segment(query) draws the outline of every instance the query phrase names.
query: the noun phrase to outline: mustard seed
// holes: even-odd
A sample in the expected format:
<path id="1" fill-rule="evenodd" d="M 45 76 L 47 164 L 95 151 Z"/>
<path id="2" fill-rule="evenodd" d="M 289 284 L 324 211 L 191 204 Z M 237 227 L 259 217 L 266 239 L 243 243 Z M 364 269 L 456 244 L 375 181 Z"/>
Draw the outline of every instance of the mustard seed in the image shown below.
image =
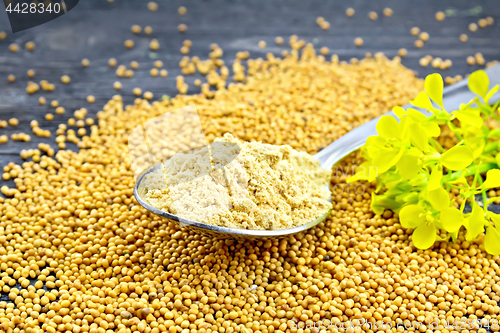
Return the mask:
<path id="1" fill-rule="evenodd" d="M 157 68 L 153 68 L 150 70 L 150 74 L 153 78 L 154 77 L 158 76 L 159 72 Z"/>
<path id="2" fill-rule="evenodd" d="M 33 78 L 35 75 L 35 71 L 31 69 L 30 68 L 27 72 L 27 76 L 31 78 Z"/>
<path id="3" fill-rule="evenodd" d="M 13 43 L 9 45 L 9 50 L 12 52 L 18 52 L 19 50 L 19 46 L 17 44 Z"/>
<path id="4" fill-rule="evenodd" d="M 145 93 L 144 91 L 143 97 L 148 100 L 152 99 L 153 97 L 153 93 L 148 91 L 146 91 Z"/>
<path id="5" fill-rule="evenodd" d="M 355 14 L 355 10 L 352 8 L 347 8 L 346 11 L 346 15 L 349 17 L 353 17 Z"/>
<path id="6" fill-rule="evenodd" d="M 424 43 L 423 41 L 419 39 L 420 40 L 416 40 L 414 44 L 417 48 L 419 48 L 423 47 Z"/>
<path id="7" fill-rule="evenodd" d="M 264 41 L 259 41 L 258 46 L 258 47 L 262 49 L 266 47 L 266 42 Z"/>
<path id="8" fill-rule="evenodd" d="M 465 34 L 461 34 L 460 37 L 460 41 L 463 42 L 467 42 L 468 38 L 469 37 Z"/>
<path id="9" fill-rule="evenodd" d="M 444 12 L 440 11 L 438 11 L 437 13 L 436 11 L 435 17 L 437 21 L 442 21 L 444 20 L 446 16 Z"/>
<path id="10" fill-rule="evenodd" d="M 87 102 L 92 103 L 96 102 L 95 101 L 95 97 L 92 95 L 90 95 L 86 97 L 87 101 Z"/>
<path id="11" fill-rule="evenodd" d="M 7 38 L 7 33 L 3 31 L 0 31 L 0 40 L 3 40 Z"/>
<path id="12" fill-rule="evenodd" d="M 8 120 L 9 125 L 12 126 L 18 126 L 19 122 L 20 121 L 16 118 L 12 118 Z"/>
<path id="13" fill-rule="evenodd" d="M 160 45 L 157 39 L 154 39 L 150 42 L 149 46 L 151 50 L 158 50 L 160 47 Z"/>
<path id="14" fill-rule="evenodd" d="M 476 60 L 474 56 L 468 56 L 466 59 L 467 64 L 472 66 L 473 65 L 477 64 L 476 63 Z"/>
<path id="15" fill-rule="evenodd" d="M 83 58 L 85 59 L 82 59 L 81 63 L 83 67 L 88 67 L 90 63 L 88 59 L 87 58 Z"/>
<path id="16" fill-rule="evenodd" d="M 137 96 L 140 96 L 142 93 L 142 89 L 138 88 L 134 88 L 133 90 L 133 94 Z"/>
<path id="17" fill-rule="evenodd" d="M 114 58 L 110 58 L 108 61 L 108 65 L 111 67 L 115 67 L 117 64 L 117 60 Z"/>
<path id="18" fill-rule="evenodd" d="M 39 97 L 38 101 L 40 105 L 45 105 L 46 103 L 46 99 L 43 97 Z"/>
<path id="19" fill-rule="evenodd" d="M 144 29 L 145 34 L 149 35 L 152 34 L 153 30 L 152 27 L 148 26 L 147 25 Z"/>
<path id="20" fill-rule="evenodd" d="M 320 53 L 323 55 L 327 55 L 329 51 L 328 47 L 323 47 L 320 49 Z"/>
<path id="21" fill-rule="evenodd" d="M 407 50 L 404 48 L 402 48 L 398 50 L 398 55 L 401 57 L 405 57 L 407 54 Z"/>
<path id="22" fill-rule="evenodd" d="M 168 71 L 164 69 L 161 69 L 160 72 L 160 76 L 165 77 L 167 77 L 168 73 Z"/>
<path id="23" fill-rule="evenodd" d="M 26 50 L 31 51 L 33 51 L 35 48 L 35 43 L 31 41 L 28 41 L 25 45 Z"/>
<path id="24" fill-rule="evenodd" d="M 472 32 L 476 32 L 478 28 L 477 24 L 475 23 L 470 23 L 469 26 L 469 30 Z"/>
<path id="25" fill-rule="evenodd" d="M 52 121 L 54 118 L 53 114 L 49 113 L 48 112 L 45 116 L 45 119 L 48 121 Z"/>
<path id="26" fill-rule="evenodd" d="M 488 26 L 488 22 L 487 20 L 483 18 L 484 19 L 480 19 L 478 22 L 478 26 L 481 28 L 486 28 L 484 27 Z"/>
<path id="27" fill-rule="evenodd" d="M 187 29 L 187 25 L 185 24 L 179 24 L 178 27 L 178 31 L 181 32 L 185 32 Z"/>
<path id="28" fill-rule="evenodd" d="M 65 110 L 65 108 L 61 106 L 57 106 L 59 107 L 56 107 L 55 111 L 57 115 L 58 114 L 59 115 L 64 114 Z"/>
<path id="29" fill-rule="evenodd" d="M 384 8 L 383 13 L 386 17 L 389 17 L 393 15 L 393 10 L 390 8 Z"/>
<path id="30" fill-rule="evenodd" d="M 378 16 L 378 14 L 376 12 L 372 11 L 368 14 L 369 19 L 373 20 L 377 20 Z"/>
<path id="31" fill-rule="evenodd" d="M 59 106 L 59 102 L 56 100 L 52 100 L 50 106 L 51 104 L 51 107 L 55 108 Z"/>
<path id="32" fill-rule="evenodd" d="M 187 12 L 187 11 L 186 7 L 182 6 L 181 5 L 178 9 L 178 13 L 181 15 L 185 15 Z"/>
<path id="33" fill-rule="evenodd" d="M 9 76 L 8 74 L 8 81 L 12 83 L 13 82 L 15 82 L 16 78 L 14 75 L 10 74 Z"/>
<path id="34" fill-rule="evenodd" d="M 114 89 L 119 90 L 123 87 L 122 86 L 121 82 L 117 81 L 115 81 L 113 85 Z"/>
<path id="35" fill-rule="evenodd" d="M 415 36 L 419 34 L 420 33 L 420 29 L 417 27 L 413 27 L 410 29 L 410 33 Z"/>
<path id="36" fill-rule="evenodd" d="M 71 80 L 69 76 L 67 75 L 63 75 L 61 78 L 61 82 L 65 84 L 66 84 L 70 83 Z"/>
<path id="37" fill-rule="evenodd" d="M 127 48 L 133 48 L 135 43 L 133 42 L 135 41 L 128 39 L 130 40 L 126 40 L 124 43 L 124 46 Z"/>
<path id="38" fill-rule="evenodd" d="M 358 37 L 354 39 L 354 45 L 359 47 L 363 45 L 364 42 L 362 38 Z"/>
<path id="39" fill-rule="evenodd" d="M 421 32 L 419 35 L 420 40 L 424 41 L 424 42 L 429 40 L 429 34 L 426 32 Z"/>
<path id="40" fill-rule="evenodd" d="M 282 37 L 278 36 L 275 38 L 275 42 L 278 46 L 279 45 L 283 44 L 284 41 Z"/>

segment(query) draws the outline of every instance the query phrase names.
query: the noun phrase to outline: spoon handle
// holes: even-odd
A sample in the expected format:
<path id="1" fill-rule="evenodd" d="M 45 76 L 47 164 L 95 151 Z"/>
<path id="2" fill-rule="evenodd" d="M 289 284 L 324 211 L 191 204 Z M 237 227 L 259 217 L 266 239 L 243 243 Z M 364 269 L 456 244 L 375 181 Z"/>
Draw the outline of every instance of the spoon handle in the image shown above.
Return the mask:
<path id="1" fill-rule="evenodd" d="M 373 136 L 378 134 L 376 130 L 376 125 L 381 116 L 379 116 L 349 132 L 329 145 L 314 156 L 321 164 L 322 168 L 331 168 L 344 157 L 356 150 L 362 147 L 365 143 L 368 137 Z M 445 109 L 449 111 L 454 111 L 462 104 L 468 103 L 476 95 L 468 89 L 467 78 L 457 83 L 444 88 L 443 93 L 443 104 Z M 495 66 L 485 70 L 489 77 L 490 83 L 490 88 L 500 83 L 500 65 Z M 490 99 L 490 102 L 496 102 L 500 97 L 499 92 Z M 385 114 L 395 117 L 394 113 L 391 111 Z M 414 107 L 408 104 L 402 107 L 405 108 Z"/>

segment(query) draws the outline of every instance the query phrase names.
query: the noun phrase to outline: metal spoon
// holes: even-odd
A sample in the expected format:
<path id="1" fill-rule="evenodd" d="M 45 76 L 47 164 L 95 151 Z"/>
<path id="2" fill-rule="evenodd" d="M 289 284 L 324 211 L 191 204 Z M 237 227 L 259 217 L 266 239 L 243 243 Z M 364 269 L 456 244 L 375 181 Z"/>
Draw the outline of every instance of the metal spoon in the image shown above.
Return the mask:
<path id="1" fill-rule="evenodd" d="M 134 195 L 138 203 L 150 211 L 169 220 L 174 223 L 192 230 L 198 233 L 221 238 L 248 239 L 267 239 L 286 236 L 298 233 L 313 227 L 326 219 L 332 210 L 327 211 L 317 219 L 306 224 L 296 227 L 288 229 L 270 230 L 256 230 L 229 228 L 216 226 L 194 221 L 180 217 L 158 209 L 152 206 L 142 198 L 146 189 L 140 186 L 144 176 L 162 166 L 158 164 L 144 171 L 138 178 L 134 190 Z M 313 156 L 321 163 L 322 168 L 331 168 L 349 154 L 357 150 L 365 144 L 367 138 L 371 136 L 377 135 L 376 125 L 380 117 L 377 117 L 343 136 Z M 443 106 L 449 111 L 455 110 L 460 104 L 469 102 L 475 95 L 469 91 L 467 84 L 467 80 L 463 80 L 456 84 L 446 87 L 443 92 Z M 485 70 L 490 79 L 490 87 L 500 83 L 500 66 L 496 66 Z M 491 103 L 499 99 L 498 93 L 491 99 Z M 392 111 L 386 114 L 396 117 Z M 412 107 L 409 104 L 402 108 Z"/>

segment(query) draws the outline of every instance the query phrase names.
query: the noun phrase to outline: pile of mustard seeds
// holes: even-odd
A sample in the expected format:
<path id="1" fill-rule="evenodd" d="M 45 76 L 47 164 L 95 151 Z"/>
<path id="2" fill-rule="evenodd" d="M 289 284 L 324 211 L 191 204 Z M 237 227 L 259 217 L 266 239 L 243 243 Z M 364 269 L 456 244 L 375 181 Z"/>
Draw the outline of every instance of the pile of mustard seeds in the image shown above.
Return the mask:
<path id="1" fill-rule="evenodd" d="M 414 98 L 424 84 L 398 62 L 379 55 L 350 63 L 331 62 L 306 50 L 300 57 L 274 58 L 249 61 L 249 73 L 242 83 L 220 88 L 211 95 L 180 95 L 168 101 L 149 102 L 140 98 L 132 105 L 125 106 L 119 96 L 115 96 L 98 115 L 98 121 L 82 139 L 79 152 L 60 151 L 53 158 L 42 153 L 37 162 L 28 161 L 20 165 L 10 164 L 3 170 L 13 178 L 17 188 L 1 187 L 7 197 L 0 205 L 0 289 L 11 300 L 0 302 L 0 330 L 10 333 L 83 332 L 101 333 L 159 332 L 294 332 L 291 321 L 309 323 L 327 319 L 333 324 L 361 318 L 371 323 L 424 323 L 420 331 L 430 330 L 430 322 L 439 321 L 441 332 L 454 332 L 443 326 L 465 318 L 491 324 L 500 319 L 500 275 L 499 258 L 485 253 L 481 239 L 468 243 L 460 233 L 456 243 L 441 242 L 426 251 L 418 250 L 411 243 L 410 231 L 401 227 L 397 216 L 389 212 L 377 217 L 370 211 L 370 195 L 373 188 L 365 184 L 365 191 L 342 190 L 338 185 L 332 195 L 333 211 L 327 220 L 306 232 L 280 239 L 241 242 L 216 239 L 181 229 L 142 208 L 133 197 L 134 178 L 128 153 L 128 133 L 146 120 L 190 104 L 195 104 L 211 141 L 227 132 L 242 141 L 258 141 L 271 144 L 287 144 L 299 151 L 314 153 L 351 129 Z M 361 160 L 354 156 L 342 162 L 344 170 L 355 169 Z M 345 183 L 346 175 L 333 174 L 333 185 Z M 331 332 L 354 332 L 350 329 L 332 328 Z M 297 332 L 320 332 L 316 327 Z M 376 329 L 362 328 L 365 333 Z"/>

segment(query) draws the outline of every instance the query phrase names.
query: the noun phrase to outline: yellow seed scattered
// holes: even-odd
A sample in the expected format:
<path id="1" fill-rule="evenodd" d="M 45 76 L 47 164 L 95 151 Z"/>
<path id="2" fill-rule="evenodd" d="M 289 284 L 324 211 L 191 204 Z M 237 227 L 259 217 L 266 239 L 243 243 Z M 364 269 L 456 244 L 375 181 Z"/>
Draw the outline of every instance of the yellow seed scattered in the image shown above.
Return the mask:
<path id="1" fill-rule="evenodd" d="M 133 89 L 133 94 L 137 96 L 140 96 L 142 93 L 142 89 L 136 87 L 136 88 Z"/>
<path id="2" fill-rule="evenodd" d="M 119 90 L 123 87 L 122 86 L 121 82 L 117 81 L 115 81 L 113 85 L 114 89 Z"/>
<path id="3" fill-rule="evenodd" d="M 55 110 L 56 114 L 60 115 L 63 114 L 64 114 L 65 110 L 65 108 L 61 106 L 58 106 Z"/>
<path id="4" fill-rule="evenodd" d="M 482 54 L 483 53 L 476 53 L 475 56 L 476 63 L 481 66 L 485 64 L 485 60 Z"/>
<path id="5" fill-rule="evenodd" d="M 35 49 L 35 43 L 31 41 L 28 41 L 25 45 L 26 50 L 31 51 Z"/>
<path id="6" fill-rule="evenodd" d="M 186 7 L 182 6 L 181 5 L 178 9 L 178 13 L 181 15 L 185 15 L 187 12 L 187 11 Z"/>
<path id="7" fill-rule="evenodd" d="M 478 26 L 481 28 L 486 28 L 484 27 L 488 26 L 488 22 L 487 20 L 483 18 L 484 19 L 480 19 L 478 22 Z"/>
<path id="8" fill-rule="evenodd" d="M 35 71 L 31 69 L 30 68 L 27 72 L 27 76 L 31 78 L 33 78 L 35 75 Z"/>
<path id="9" fill-rule="evenodd" d="M 15 82 L 16 78 L 14 75 L 10 74 L 9 76 L 8 74 L 8 81 L 12 83 L 13 82 Z"/>
<path id="10" fill-rule="evenodd" d="M 147 6 L 150 11 L 157 11 L 158 9 L 158 4 L 155 2 L 149 2 Z"/>
<path id="11" fill-rule="evenodd" d="M 358 37 L 354 39 L 354 45 L 359 47 L 363 45 L 364 42 L 362 38 Z"/>
<path id="12" fill-rule="evenodd" d="M 195 79 L 194 84 L 196 86 L 201 86 L 201 80 L 199 79 Z"/>
<path id="13" fill-rule="evenodd" d="M 327 55 L 329 51 L 329 48 L 327 47 L 323 47 L 320 49 L 320 53 L 323 55 Z"/>
<path id="14" fill-rule="evenodd" d="M 142 28 L 138 25 L 132 25 L 131 29 L 132 33 L 137 34 L 139 34 L 142 30 Z"/>
<path id="15" fill-rule="evenodd" d="M 51 104 L 51 107 L 55 108 L 59 106 L 59 102 L 56 100 L 52 100 L 50 106 Z"/>
<path id="16" fill-rule="evenodd" d="M 325 22 L 325 21 L 324 17 L 320 17 L 322 16 L 318 17 L 317 16 L 316 23 L 321 26 L 321 24 Z"/>
<path id="17" fill-rule="evenodd" d="M 389 17 L 393 15 L 393 10 L 390 8 L 384 8 L 383 13 L 385 16 Z"/>
<path id="18" fill-rule="evenodd" d="M 54 118 L 53 114 L 49 113 L 48 112 L 45 116 L 45 119 L 48 121 L 52 121 Z"/>
<path id="19" fill-rule="evenodd" d="M 377 20 L 378 16 L 378 14 L 376 12 L 372 11 L 368 14 L 369 19 L 373 20 Z"/>
<path id="20" fill-rule="evenodd" d="M 12 126 L 17 126 L 19 124 L 19 120 L 16 118 L 12 118 L 8 120 L 9 125 Z"/>
<path id="21" fill-rule="evenodd" d="M 401 57 L 405 57 L 407 54 L 407 50 L 404 48 L 402 48 L 398 50 L 398 55 Z"/>
<path id="22" fill-rule="evenodd" d="M 351 17 L 355 15 L 355 10 L 352 8 L 347 8 L 346 11 L 346 15 L 349 17 Z"/>
<path id="23" fill-rule="evenodd" d="M 279 45 L 283 44 L 284 41 L 282 37 L 279 36 L 275 38 L 275 42 L 278 46 Z"/>
<path id="24" fill-rule="evenodd" d="M 87 102 L 92 103 L 96 102 L 95 101 L 95 97 L 93 95 L 89 95 L 88 97 L 87 95 Z"/>
<path id="25" fill-rule="evenodd" d="M 414 35 L 415 36 L 419 34 L 420 33 L 420 29 L 417 27 L 412 27 L 410 30 L 411 35 Z"/>
<path id="26" fill-rule="evenodd" d="M 0 31 L 0 40 L 2 40 L 6 39 L 7 35 L 7 33 L 3 31 Z"/>
<path id="27" fill-rule="evenodd" d="M 468 38 L 469 37 L 465 34 L 461 34 L 460 37 L 460 41 L 463 42 L 467 42 Z"/>
<path id="28" fill-rule="evenodd" d="M 153 30 L 152 27 L 148 26 L 147 25 L 144 29 L 145 34 L 149 35 L 152 34 Z"/>
<path id="29" fill-rule="evenodd" d="M 423 57 L 419 60 L 419 64 L 424 67 L 427 67 L 432 60 L 432 56 L 428 55 L 424 57 Z"/>
<path id="30" fill-rule="evenodd" d="M 8 142 L 8 136 L 6 135 L 1 135 L 0 138 L 0 143 L 4 143 Z"/>
<path id="31" fill-rule="evenodd" d="M 158 76 L 159 72 L 157 68 L 152 68 L 150 71 L 150 75 L 154 77 Z"/>
<path id="32" fill-rule="evenodd" d="M 444 12 L 440 11 L 438 11 L 437 13 L 436 11 L 435 17 L 437 21 L 442 21 L 444 20 L 446 16 Z"/>
<path id="33" fill-rule="evenodd" d="M 63 75 L 61 78 L 61 82 L 65 84 L 66 84 L 70 83 L 71 80 L 69 76 L 67 75 Z"/>
<path id="34" fill-rule="evenodd" d="M 153 97 L 153 93 L 148 91 L 146 91 L 145 93 L 144 91 L 143 97 L 148 100 L 151 100 Z"/>
<path id="35" fill-rule="evenodd" d="M 478 29 L 478 27 L 476 23 L 470 23 L 469 26 L 469 30 L 472 32 L 476 32 Z"/>
<path id="36" fill-rule="evenodd" d="M 160 47 L 160 45 L 157 39 L 153 39 L 153 41 L 152 39 L 149 45 L 151 50 L 158 50 Z"/>
<path id="37" fill-rule="evenodd" d="M 426 42 L 424 41 L 428 41 L 430 36 L 429 35 L 427 32 L 422 32 L 419 34 L 419 38 L 423 41 Z"/>
<path id="38" fill-rule="evenodd" d="M 130 40 L 126 40 L 124 43 L 124 46 L 127 48 L 133 48 L 134 46 L 134 41 Z"/>
<path id="39" fill-rule="evenodd" d="M 160 75 L 163 77 L 167 77 L 168 73 L 168 71 L 164 69 L 160 70 Z"/>
<path id="40" fill-rule="evenodd" d="M 189 47 L 185 46 L 182 46 L 180 49 L 181 54 L 188 54 L 190 50 Z"/>
<path id="41" fill-rule="evenodd" d="M 131 61 L 130 63 L 130 67 L 133 69 L 138 69 L 139 67 L 139 63 L 136 61 Z"/>
<path id="42" fill-rule="evenodd" d="M 132 78 L 134 75 L 134 71 L 130 69 L 126 69 L 124 73 L 125 77 L 130 78 Z"/>
<path id="43" fill-rule="evenodd" d="M 330 27 L 330 23 L 326 21 L 325 21 L 321 24 L 321 28 L 324 30 L 328 30 Z"/>
<path id="44" fill-rule="evenodd" d="M 46 104 L 46 100 L 45 97 L 39 97 L 38 101 L 40 105 L 44 105 Z"/>
<path id="45" fill-rule="evenodd" d="M 415 43 L 414 43 L 417 48 L 419 48 L 423 47 L 424 43 L 423 41 L 419 39 L 420 40 L 416 40 Z"/>
<path id="46" fill-rule="evenodd" d="M 258 46 L 258 47 L 262 49 L 266 47 L 266 42 L 264 41 L 259 41 Z"/>
<path id="47" fill-rule="evenodd" d="M 19 50 L 19 46 L 17 44 L 13 43 L 9 45 L 9 50 L 12 52 L 18 52 Z"/>
<path id="48" fill-rule="evenodd" d="M 187 29 L 187 25 L 185 24 L 179 24 L 178 27 L 178 31 L 181 32 L 185 32 Z"/>
<path id="49" fill-rule="evenodd" d="M 87 67 L 88 67 L 90 63 L 88 59 L 84 58 L 81 62 L 82 66 Z"/>
<path id="50" fill-rule="evenodd" d="M 490 16 L 486 18 L 486 20 L 488 25 L 493 25 L 494 23 L 494 21 L 493 17 Z"/>
<path id="51" fill-rule="evenodd" d="M 117 60 L 114 58 L 110 58 L 108 61 L 108 65 L 111 67 L 115 67 L 117 64 Z"/>

